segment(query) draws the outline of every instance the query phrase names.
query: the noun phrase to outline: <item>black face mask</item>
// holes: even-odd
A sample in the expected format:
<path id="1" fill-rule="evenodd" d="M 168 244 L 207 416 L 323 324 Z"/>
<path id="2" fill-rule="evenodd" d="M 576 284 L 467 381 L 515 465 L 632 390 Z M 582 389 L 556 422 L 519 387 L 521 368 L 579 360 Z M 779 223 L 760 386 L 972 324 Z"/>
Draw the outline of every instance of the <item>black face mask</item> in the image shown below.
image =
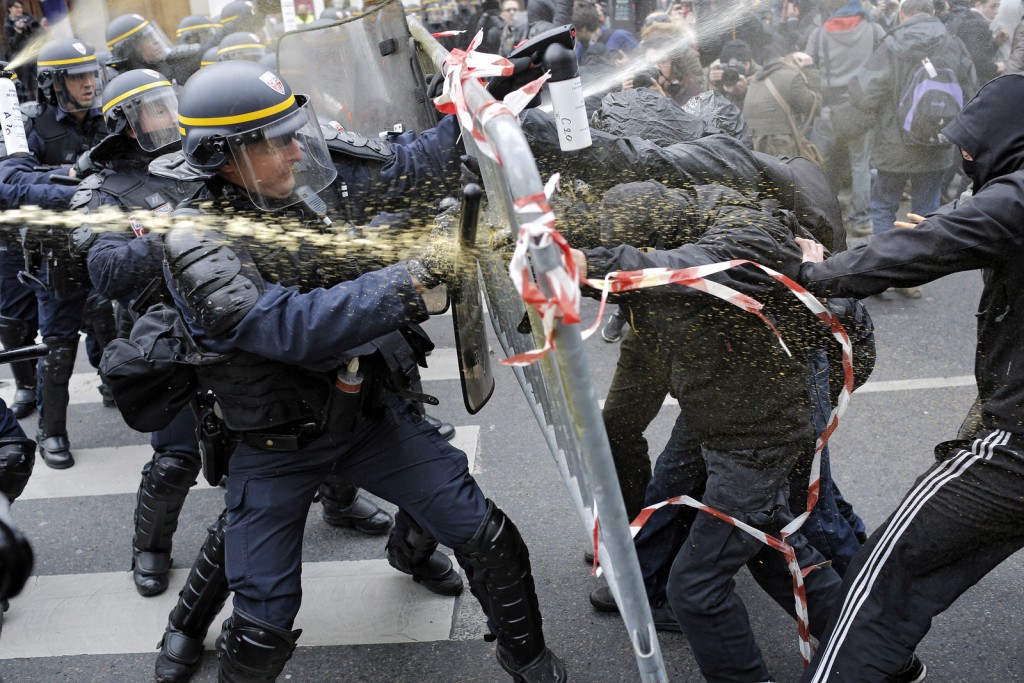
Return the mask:
<path id="1" fill-rule="evenodd" d="M 974 175 L 977 169 L 976 166 L 976 162 L 973 160 L 962 159 L 962 167 L 965 174 L 968 177 L 973 181 L 976 180 Z"/>

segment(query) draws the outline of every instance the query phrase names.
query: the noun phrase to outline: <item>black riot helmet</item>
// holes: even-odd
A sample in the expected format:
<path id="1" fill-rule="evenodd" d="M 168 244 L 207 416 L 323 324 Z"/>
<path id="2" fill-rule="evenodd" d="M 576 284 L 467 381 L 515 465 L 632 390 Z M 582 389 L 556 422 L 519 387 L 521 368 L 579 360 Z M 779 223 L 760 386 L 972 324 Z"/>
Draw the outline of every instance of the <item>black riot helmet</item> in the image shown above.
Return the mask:
<path id="1" fill-rule="evenodd" d="M 219 61 L 240 60 L 247 60 L 257 62 L 267 53 L 267 48 L 258 35 L 248 32 L 235 32 L 224 37 L 218 46 L 217 53 Z"/>
<path id="2" fill-rule="evenodd" d="M 223 25 L 223 29 L 226 34 L 237 32 L 255 32 L 261 28 L 262 22 L 251 0 L 234 0 L 223 7 L 219 21 Z"/>
<path id="3" fill-rule="evenodd" d="M 112 52 L 114 63 L 123 69 L 143 68 L 155 66 L 167 58 L 171 51 L 172 45 L 160 27 L 138 14 L 124 14 L 111 21 L 106 30 L 107 47 Z"/>
<path id="4" fill-rule="evenodd" d="M 262 210 L 275 210 L 298 202 L 327 187 L 337 175 L 315 114 L 306 96 L 293 94 L 290 88 L 276 72 L 260 64 L 243 60 L 231 60 L 203 68 L 188 80 L 180 95 L 178 117 L 185 159 L 194 167 L 207 171 L 218 171 L 223 178 L 246 189 L 252 202 Z"/>
<path id="5" fill-rule="evenodd" d="M 176 30 L 177 44 L 195 44 L 200 45 L 213 43 L 221 33 L 222 25 L 203 15 L 190 15 L 180 21 Z"/>
<path id="6" fill-rule="evenodd" d="M 153 152 L 178 142 L 180 138 L 177 117 L 177 97 L 170 81 L 158 72 L 148 69 L 127 71 L 113 79 L 107 86 L 102 111 L 108 131 L 112 134 L 126 134 L 130 129 L 142 150 Z"/>
<path id="7" fill-rule="evenodd" d="M 218 62 L 218 46 L 214 46 L 207 49 L 202 55 L 200 63 L 200 68 L 206 67 Z"/>
<path id="8" fill-rule="evenodd" d="M 38 85 L 44 100 L 68 112 L 84 111 L 97 107 L 105 84 L 104 69 L 97 59 L 93 48 L 80 40 L 72 38 L 52 41 L 41 47 L 36 60 Z"/>

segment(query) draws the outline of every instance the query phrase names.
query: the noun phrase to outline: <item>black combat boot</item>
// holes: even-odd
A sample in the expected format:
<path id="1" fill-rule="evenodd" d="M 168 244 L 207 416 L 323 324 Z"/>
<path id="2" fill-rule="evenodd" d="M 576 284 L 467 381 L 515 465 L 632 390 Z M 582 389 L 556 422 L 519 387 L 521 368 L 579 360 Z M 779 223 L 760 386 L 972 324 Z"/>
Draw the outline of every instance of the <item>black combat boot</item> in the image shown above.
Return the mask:
<path id="1" fill-rule="evenodd" d="M 461 595 L 463 588 L 463 583 L 448 557 L 437 549 L 438 541 L 421 527 L 412 517 L 400 509 L 398 514 L 387 545 L 387 558 L 392 567 L 411 576 L 416 583 L 421 583 L 429 590 L 440 595 L 451 596 Z"/>
<path id="2" fill-rule="evenodd" d="M 359 490 L 355 485 L 332 474 L 320 485 L 318 493 L 323 506 L 322 517 L 326 523 L 333 526 L 351 528 L 368 535 L 382 535 L 388 532 L 394 521 L 390 514 L 382 510 L 369 500 L 359 495 Z"/>
<path id="3" fill-rule="evenodd" d="M 190 680 L 201 659 L 204 639 L 213 621 L 220 612 L 230 593 L 224 569 L 224 536 L 225 512 L 222 512 L 215 524 L 208 529 L 208 536 L 193 565 L 177 603 L 170 613 L 165 633 L 159 645 L 160 650 L 155 667 L 155 683 L 184 683 Z"/>
<path id="4" fill-rule="evenodd" d="M 12 374 L 15 380 L 16 390 L 10 407 L 16 418 L 21 419 L 31 414 L 36 409 L 36 372 L 37 360 L 26 360 L 10 363 Z M 0 316 L 0 342 L 5 350 L 34 344 L 35 331 L 28 321 Z"/>
<path id="5" fill-rule="evenodd" d="M 294 650 L 296 642 L 302 629 L 291 631 L 278 628 L 235 609 L 231 617 L 224 622 L 222 632 L 217 641 L 217 648 L 219 660 L 219 683 L 270 683 L 276 680 Z"/>
<path id="6" fill-rule="evenodd" d="M 465 571 L 472 593 L 479 601 L 488 619 L 489 627 L 497 642 L 497 660 L 517 683 L 561 683 L 569 680 L 564 665 L 545 645 L 540 611 L 531 571 L 528 550 L 516 527 L 500 509 L 488 500 L 488 508 L 480 527 L 471 541 L 455 550 L 457 559 Z"/>
<path id="7" fill-rule="evenodd" d="M 163 593 L 167 589 L 171 560 L 172 537 L 176 529 L 181 509 L 190 487 L 195 484 L 200 468 L 200 463 L 187 456 L 175 453 L 155 453 L 151 461 L 144 466 L 137 498 L 132 568 L 135 586 L 140 595 L 149 597 Z"/>
<path id="8" fill-rule="evenodd" d="M 438 431 L 442 438 L 449 442 L 456 435 L 456 428 L 450 423 L 442 422 L 441 420 L 425 413 L 424 418 L 427 423 Z"/>
<path id="9" fill-rule="evenodd" d="M 48 355 L 43 357 L 40 366 L 41 373 L 42 409 L 39 418 L 39 430 L 37 437 L 40 454 L 47 466 L 56 469 L 66 469 L 74 465 L 67 433 L 66 420 L 69 397 L 69 383 L 77 352 L 77 345 L 73 345 L 69 340 L 56 338 L 43 338 L 49 349 Z"/>
<path id="10" fill-rule="evenodd" d="M 19 437 L 0 438 L 0 495 L 4 495 L 11 502 L 20 496 L 28 482 L 34 467 L 35 459 L 35 444 L 31 439 Z"/>

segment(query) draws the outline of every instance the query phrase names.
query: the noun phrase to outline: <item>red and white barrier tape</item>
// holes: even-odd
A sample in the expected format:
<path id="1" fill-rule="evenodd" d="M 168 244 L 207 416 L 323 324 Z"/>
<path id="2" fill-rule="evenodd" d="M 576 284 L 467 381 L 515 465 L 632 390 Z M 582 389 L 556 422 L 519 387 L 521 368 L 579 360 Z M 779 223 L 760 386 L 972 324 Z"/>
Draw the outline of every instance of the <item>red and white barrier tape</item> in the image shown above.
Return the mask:
<path id="1" fill-rule="evenodd" d="M 687 496 L 679 496 L 645 508 L 630 525 L 632 534 L 636 535 L 653 513 L 666 505 L 686 505 L 701 510 L 741 529 L 769 547 L 783 553 L 792 577 L 801 656 L 806 666 L 811 658 L 810 636 L 804 576 L 817 567 L 801 569 L 787 537 L 798 530 L 813 509 L 819 497 L 821 453 L 847 407 L 853 384 L 852 347 L 847 334 L 838 320 L 819 300 L 790 278 L 772 269 L 748 260 L 735 260 L 685 269 L 656 268 L 639 271 L 610 273 L 604 280 L 585 280 L 587 284 L 602 291 L 601 309 L 596 322 L 585 334 L 592 334 L 602 319 L 607 294 L 669 284 L 680 284 L 710 294 L 757 316 L 771 328 L 785 351 L 790 353 L 778 330 L 761 312 L 763 305 L 751 297 L 706 277 L 744 264 L 758 268 L 785 286 L 830 329 L 843 350 L 844 385 L 826 427 L 817 440 L 809 478 L 806 508 L 775 537 Z M 546 214 L 542 221 L 526 225 L 521 229 L 510 269 L 510 273 L 524 300 L 539 311 L 544 327 L 545 343 L 543 348 L 507 359 L 505 364 L 524 365 L 537 361 L 551 350 L 554 318 L 559 316 L 567 323 L 579 322 L 579 296 L 572 297 L 567 290 L 569 283 L 575 282 L 576 270 L 567 244 L 554 228 L 553 216 Z M 544 297 L 531 278 L 526 257 L 530 241 L 542 247 L 553 242 L 563 251 L 564 267 L 544 274 L 550 287 L 551 297 Z M 597 565 L 599 519 L 595 513 L 594 541 L 595 561 Z M 545 204 L 553 186 L 549 183 Z"/>
<path id="2" fill-rule="evenodd" d="M 544 82 L 550 77 L 548 73 L 510 93 L 501 101 L 489 101 L 476 111 L 470 111 L 464 89 L 464 84 L 467 80 L 495 77 L 510 77 L 514 71 L 514 65 L 502 56 L 475 51 L 483 37 L 482 29 L 473 39 L 465 51 L 458 48 L 451 50 L 442 67 L 445 79 L 441 95 L 434 99 L 435 107 L 443 113 L 456 115 L 464 131 L 468 132 L 480 152 L 500 165 L 502 161 L 496 151 L 483 134 L 483 128 L 492 117 L 505 113 L 515 116 L 538 94 Z"/>

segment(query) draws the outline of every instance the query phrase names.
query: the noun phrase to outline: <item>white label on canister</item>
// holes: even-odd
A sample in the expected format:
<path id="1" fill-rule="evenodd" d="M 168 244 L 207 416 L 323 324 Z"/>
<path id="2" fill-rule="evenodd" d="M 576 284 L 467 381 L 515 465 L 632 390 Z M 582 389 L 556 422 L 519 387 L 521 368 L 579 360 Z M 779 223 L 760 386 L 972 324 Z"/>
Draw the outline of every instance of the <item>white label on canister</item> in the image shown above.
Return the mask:
<path id="1" fill-rule="evenodd" d="M 591 135 L 583 97 L 583 91 L 580 77 L 562 81 L 548 81 L 552 107 L 558 130 L 561 151 L 572 151 L 587 147 L 592 144 Z"/>
<path id="2" fill-rule="evenodd" d="M 0 77 L 0 116 L 7 156 L 27 156 L 29 152 L 19 101 L 14 83 L 10 79 Z"/>

